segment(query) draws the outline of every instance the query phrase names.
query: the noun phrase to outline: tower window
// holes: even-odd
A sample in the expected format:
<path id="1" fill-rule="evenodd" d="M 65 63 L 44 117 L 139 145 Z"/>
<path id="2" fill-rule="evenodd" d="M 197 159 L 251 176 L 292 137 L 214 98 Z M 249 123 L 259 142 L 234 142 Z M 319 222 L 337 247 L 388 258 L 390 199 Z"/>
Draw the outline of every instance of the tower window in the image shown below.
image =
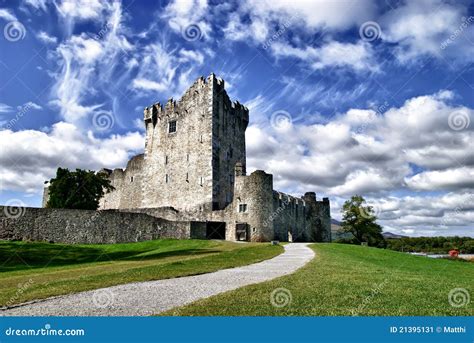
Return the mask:
<path id="1" fill-rule="evenodd" d="M 169 181 L 169 177 L 167 173 L 165 176 L 165 182 L 168 183 Z"/>
<path id="2" fill-rule="evenodd" d="M 200 177 L 200 186 L 203 186 L 203 177 Z"/>
<path id="3" fill-rule="evenodd" d="M 134 179 L 132 175 L 130 178 L 130 182 L 132 183 Z"/>
<path id="4" fill-rule="evenodd" d="M 189 182 L 189 173 L 186 173 L 186 182 Z"/>
<path id="5" fill-rule="evenodd" d="M 247 204 L 239 204 L 239 211 L 240 213 L 247 212 Z"/>
<path id="6" fill-rule="evenodd" d="M 165 164 L 168 164 L 168 155 L 166 155 L 165 158 Z"/>
<path id="7" fill-rule="evenodd" d="M 189 154 L 187 154 L 187 162 L 189 162 Z"/>
<path id="8" fill-rule="evenodd" d="M 171 120 L 173 121 L 169 121 L 168 128 L 168 132 L 171 133 L 175 133 L 177 131 L 176 120 Z"/>

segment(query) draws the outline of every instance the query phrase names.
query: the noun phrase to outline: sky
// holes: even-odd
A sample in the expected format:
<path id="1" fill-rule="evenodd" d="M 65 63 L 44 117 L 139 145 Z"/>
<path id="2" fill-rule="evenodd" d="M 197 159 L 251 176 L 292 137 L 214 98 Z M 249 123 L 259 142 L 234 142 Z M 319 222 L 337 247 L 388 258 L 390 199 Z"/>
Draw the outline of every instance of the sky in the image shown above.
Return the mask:
<path id="1" fill-rule="evenodd" d="M 246 133 L 247 153 L 247 172 L 260 168 L 273 175 L 275 189 L 296 195 L 315 190 L 318 198 L 330 197 L 332 218 L 341 219 L 341 205 L 354 194 L 363 195 L 374 210 L 385 231 L 412 236 L 463 235 L 474 236 L 474 2 L 427 0 L 399 1 L 339 0 L 273 0 L 228 2 L 200 0 L 169 1 L 30 0 L 20 1 L 0 0 L 0 204 L 41 206 L 43 182 L 53 177 L 58 166 L 97 170 L 101 168 L 124 168 L 129 158 L 142 152 L 144 147 L 143 108 L 158 101 L 164 103 L 170 96 L 177 100 L 197 78 L 214 73 L 224 80 L 229 97 L 246 105 L 250 111 L 250 123 Z"/>

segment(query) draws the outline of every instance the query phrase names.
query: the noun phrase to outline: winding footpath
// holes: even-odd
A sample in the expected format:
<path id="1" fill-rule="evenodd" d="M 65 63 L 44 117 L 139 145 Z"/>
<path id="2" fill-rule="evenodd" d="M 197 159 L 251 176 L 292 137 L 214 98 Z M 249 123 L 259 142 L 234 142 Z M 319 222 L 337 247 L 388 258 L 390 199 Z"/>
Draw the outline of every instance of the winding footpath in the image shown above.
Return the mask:
<path id="1" fill-rule="evenodd" d="M 146 316 L 155 314 L 224 292 L 232 290 L 248 285 L 262 282 L 293 273 L 298 269 L 302 267 L 314 257 L 314 252 L 304 243 L 292 243 L 284 246 L 285 251 L 277 257 L 261 262 L 241 267 L 222 270 L 206 274 L 169 279 L 126 284 L 73 294 L 45 299 L 23 304 L 16 307 L 0 311 L 0 316 Z"/>

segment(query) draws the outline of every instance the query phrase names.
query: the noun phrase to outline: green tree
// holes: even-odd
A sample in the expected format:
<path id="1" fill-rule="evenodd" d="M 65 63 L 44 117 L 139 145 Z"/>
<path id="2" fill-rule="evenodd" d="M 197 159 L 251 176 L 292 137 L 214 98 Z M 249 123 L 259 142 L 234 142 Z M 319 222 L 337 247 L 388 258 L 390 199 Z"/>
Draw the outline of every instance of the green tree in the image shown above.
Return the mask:
<path id="1" fill-rule="evenodd" d="M 49 191 L 49 199 L 46 206 L 50 208 L 84 209 L 95 210 L 99 207 L 99 199 L 107 192 L 114 190 L 106 174 L 90 171 L 78 169 L 75 171 L 70 171 L 66 168 L 57 168 L 56 177 L 50 180 Z"/>
<path id="2" fill-rule="evenodd" d="M 385 247 L 385 241 L 382 235 L 382 227 L 376 223 L 376 216 L 373 207 L 366 204 L 365 200 L 362 196 L 356 195 L 345 202 L 342 209 L 343 216 L 342 225 L 342 231 L 353 234 L 356 243 L 367 242 L 369 245 L 374 246 Z"/>

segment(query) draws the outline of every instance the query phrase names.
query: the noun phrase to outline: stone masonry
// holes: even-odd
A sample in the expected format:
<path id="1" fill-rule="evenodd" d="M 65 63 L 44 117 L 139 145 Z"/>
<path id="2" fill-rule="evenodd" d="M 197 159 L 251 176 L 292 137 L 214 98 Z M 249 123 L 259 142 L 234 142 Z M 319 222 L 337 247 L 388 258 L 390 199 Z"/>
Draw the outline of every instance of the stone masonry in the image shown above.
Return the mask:
<path id="1" fill-rule="evenodd" d="M 187 90 L 180 100 L 169 99 L 164 106 L 158 102 L 144 109 L 146 136 L 144 153 L 133 157 L 128 163 L 125 169 L 103 170 L 109 177 L 115 190 L 105 195 L 100 202 L 100 210 L 114 209 L 123 212 L 143 213 L 170 221 L 188 221 L 205 228 L 206 238 L 218 238 L 230 240 L 267 241 L 273 240 L 288 241 L 316 241 L 327 242 L 331 241 L 329 200 L 325 198 L 321 201 L 317 201 L 315 193 L 309 192 L 302 197 L 296 197 L 273 190 L 273 176 L 260 170 L 246 175 L 246 157 L 245 132 L 249 122 L 249 111 L 243 104 L 231 101 L 225 90 L 225 82 L 212 74 L 206 78 L 201 77 Z"/>

